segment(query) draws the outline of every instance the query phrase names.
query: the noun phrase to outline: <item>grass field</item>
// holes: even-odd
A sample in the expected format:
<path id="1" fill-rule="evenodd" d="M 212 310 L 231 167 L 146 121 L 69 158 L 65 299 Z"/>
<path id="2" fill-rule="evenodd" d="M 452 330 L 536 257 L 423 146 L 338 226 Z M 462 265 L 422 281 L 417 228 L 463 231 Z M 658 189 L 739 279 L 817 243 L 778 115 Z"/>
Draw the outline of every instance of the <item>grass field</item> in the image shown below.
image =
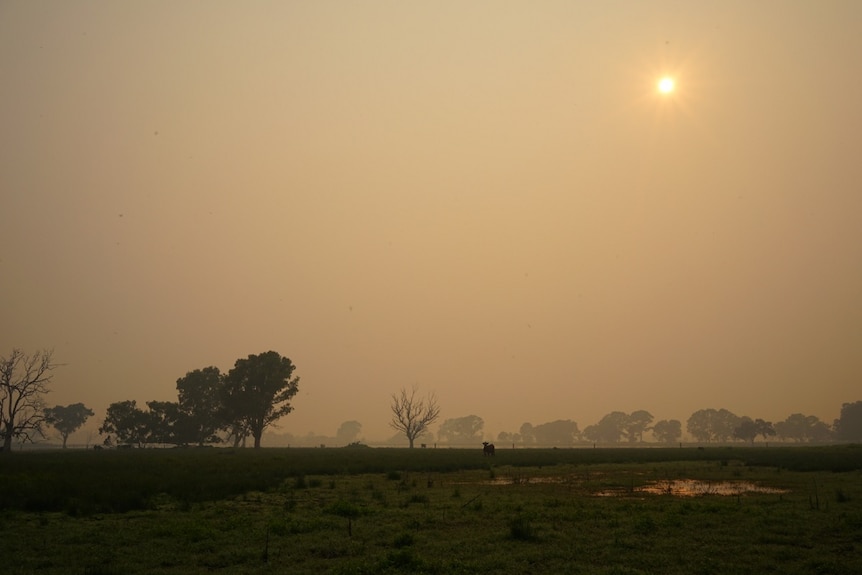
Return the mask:
<path id="1" fill-rule="evenodd" d="M 0 555 L 10 561 L 11 573 L 103 574 L 152 573 L 369 573 L 526 573 L 665 574 L 862 573 L 862 449 L 857 446 L 771 448 L 498 450 L 495 458 L 482 457 L 481 450 L 329 449 L 68 451 L 8 454 L 0 459 Z M 678 495 L 671 487 L 684 480 L 700 480 L 694 495 Z M 724 484 L 761 489 L 720 495 Z"/>

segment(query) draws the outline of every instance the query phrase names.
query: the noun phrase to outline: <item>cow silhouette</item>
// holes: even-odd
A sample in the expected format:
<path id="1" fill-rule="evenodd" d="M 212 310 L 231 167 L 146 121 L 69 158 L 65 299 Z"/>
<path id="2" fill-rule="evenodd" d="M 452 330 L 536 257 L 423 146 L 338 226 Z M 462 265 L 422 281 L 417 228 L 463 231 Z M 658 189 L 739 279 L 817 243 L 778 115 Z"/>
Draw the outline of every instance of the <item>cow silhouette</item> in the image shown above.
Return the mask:
<path id="1" fill-rule="evenodd" d="M 493 443 L 485 442 L 483 442 L 483 454 L 486 456 L 494 456 L 495 454 L 495 447 Z"/>

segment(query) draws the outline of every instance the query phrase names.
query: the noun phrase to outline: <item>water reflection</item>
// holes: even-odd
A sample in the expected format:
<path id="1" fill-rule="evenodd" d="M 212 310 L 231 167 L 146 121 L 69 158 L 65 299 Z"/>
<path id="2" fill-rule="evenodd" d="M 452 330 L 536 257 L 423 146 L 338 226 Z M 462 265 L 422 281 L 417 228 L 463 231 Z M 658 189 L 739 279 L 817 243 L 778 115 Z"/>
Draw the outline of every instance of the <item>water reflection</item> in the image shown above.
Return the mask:
<path id="1" fill-rule="evenodd" d="M 598 496 L 615 497 L 636 494 L 649 494 L 688 497 L 712 495 L 725 496 L 739 496 L 747 493 L 766 494 L 779 494 L 786 493 L 790 490 L 771 487 L 762 486 L 750 481 L 708 481 L 692 479 L 666 480 L 652 481 L 643 485 L 602 490 L 593 493 Z M 566 484 L 571 486 L 584 485 L 583 479 L 572 476 L 529 476 L 511 475 L 504 477 L 498 477 L 481 482 L 486 485 L 497 485 Z"/>
<path id="2" fill-rule="evenodd" d="M 715 482 L 690 479 L 677 479 L 651 482 L 645 485 L 628 489 L 606 490 L 596 494 L 600 496 L 619 496 L 634 492 L 687 497 L 708 495 L 731 496 L 738 496 L 746 493 L 777 494 L 789 492 L 788 490 L 761 486 L 749 481 L 721 481 Z"/>

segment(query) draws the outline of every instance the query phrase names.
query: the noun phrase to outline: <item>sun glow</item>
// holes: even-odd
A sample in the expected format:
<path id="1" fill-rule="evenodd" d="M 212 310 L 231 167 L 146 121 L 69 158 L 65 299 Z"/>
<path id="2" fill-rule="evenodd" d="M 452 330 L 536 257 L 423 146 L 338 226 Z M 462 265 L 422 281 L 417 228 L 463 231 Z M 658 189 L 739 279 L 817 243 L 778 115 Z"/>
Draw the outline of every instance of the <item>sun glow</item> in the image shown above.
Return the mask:
<path id="1" fill-rule="evenodd" d="M 669 77 L 664 77 L 659 80 L 657 85 L 658 91 L 663 94 L 668 94 L 672 93 L 675 89 L 675 82 L 673 78 Z"/>

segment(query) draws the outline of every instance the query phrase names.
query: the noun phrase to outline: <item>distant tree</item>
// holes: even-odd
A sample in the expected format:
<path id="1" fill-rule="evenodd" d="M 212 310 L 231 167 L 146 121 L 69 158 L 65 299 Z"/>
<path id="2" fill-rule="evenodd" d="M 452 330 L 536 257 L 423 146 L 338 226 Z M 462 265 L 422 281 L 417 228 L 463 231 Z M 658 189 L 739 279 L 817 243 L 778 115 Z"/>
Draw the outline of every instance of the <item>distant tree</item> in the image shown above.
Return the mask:
<path id="1" fill-rule="evenodd" d="M 715 430 L 718 441 L 727 441 L 733 437 L 733 433 L 740 421 L 740 417 L 725 409 L 719 409 L 717 423 Z"/>
<path id="2" fill-rule="evenodd" d="M 710 408 L 696 411 L 690 417 L 687 422 L 687 431 L 698 441 L 706 442 L 719 441 L 726 441 L 732 437 L 734 431 L 739 423 L 739 417 L 725 409 L 718 410 Z"/>
<path id="3" fill-rule="evenodd" d="M 625 425 L 625 435 L 631 443 L 643 441 L 643 433 L 649 430 L 654 417 L 648 411 L 642 410 L 636 410 L 629 415 Z"/>
<path id="4" fill-rule="evenodd" d="M 178 391 L 178 406 L 184 426 L 184 439 L 193 444 L 202 445 L 206 443 L 218 443 L 222 440 L 217 433 L 226 428 L 228 423 L 224 418 L 224 410 L 221 402 L 225 383 L 225 378 L 217 367 L 212 366 L 192 371 L 176 381 L 176 387 Z"/>
<path id="5" fill-rule="evenodd" d="M 534 432 L 534 428 L 532 424 L 528 422 L 524 422 L 519 429 L 520 441 L 523 445 L 530 445 L 534 444 L 536 440 Z"/>
<path id="6" fill-rule="evenodd" d="M 629 419 L 627 414 L 619 411 L 615 411 L 604 416 L 599 422 L 584 429 L 583 436 L 589 440 L 598 443 L 618 443 L 625 432 Z"/>
<path id="7" fill-rule="evenodd" d="M 734 438 L 749 442 L 753 444 L 758 435 L 762 436 L 765 439 L 770 436 L 774 436 L 776 433 L 771 422 L 768 422 L 761 419 L 752 420 L 751 418 L 744 416 L 740 420 L 733 433 Z"/>
<path id="8" fill-rule="evenodd" d="M 556 420 L 554 421 L 545 423 L 534 426 L 532 430 L 536 443 L 540 446 L 571 446 L 578 438 L 580 434 L 577 423 L 571 420 Z"/>
<path id="9" fill-rule="evenodd" d="M 425 398 L 417 397 L 417 390 L 415 386 L 409 394 L 403 387 L 399 393 L 392 395 L 390 408 L 392 412 L 392 418 L 389 424 L 392 428 L 404 434 L 408 440 L 410 449 L 414 447 L 414 441 L 433 423 L 439 418 L 440 409 L 437 403 L 436 396 L 432 393 Z"/>
<path id="10" fill-rule="evenodd" d="M 833 440 L 835 436 L 831 426 L 815 417 L 814 416 L 815 421 L 810 425 L 807 437 L 808 442 L 828 442 Z"/>
<path id="11" fill-rule="evenodd" d="M 126 444 L 133 444 L 140 447 L 147 443 L 151 435 L 152 423 L 150 415 L 138 408 L 134 399 L 120 402 L 113 403 L 108 407 L 105 418 L 98 431 L 100 435 L 114 435 L 117 445 Z"/>
<path id="12" fill-rule="evenodd" d="M 774 428 L 778 437 L 784 440 L 791 440 L 798 443 L 807 442 L 822 442 L 831 440 L 833 434 L 829 425 L 819 419 L 817 416 L 795 413 L 787 417 L 784 421 L 776 422 Z"/>
<path id="13" fill-rule="evenodd" d="M 362 428 L 362 423 L 352 420 L 350 421 L 346 421 L 341 424 L 336 433 L 336 437 L 339 443 L 345 445 L 354 442 L 358 437 Z"/>
<path id="14" fill-rule="evenodd" d="M 29 355 L 16 348 L 7 357 L 0 357 L 0 434 L 3 440 L 3 452 L 10 452 L 13 440 L 18 437 L 22 442 L 31 441 L 37 436 L 44 437 L 45 411 L 45 397 L 50 390 L 49 386 L 53 378 L 53 371 L 59 366 L 53 361 L 53 350 L 42 350 Z"/>
<path id="15" fill-rule="evenodd" d="M 753 443 L 757 435 L 757 428 L 754 421 L 750 418 L 746 416 L 742 416 L 740 422 L 734 430 L 733 437 L 740 440 Z"/>
<path id="16" fill-rule="evenodd" d="M 765 440 L 776 435 L 772 422 L 766 421 L 762 419 L 758 418 L 754 420 L 757 431 L 757 435 L 759 435 Z"/>
<path id="17" fill-rule="evenodd" d="M 250 355 L 245 359 L 239 359 L 227 375 L 222 391 L 221 403 L 224 409 L 225 420 L 238 430 L 246 429 L 254 439 L 254 447 L 259 448 L 263 431 L 283 416 L 291 412 L 293 408 L 289 402 L 298 392 L 299 377 L 291 378 L 296 366 L 290 360 L 273 351 L 269 351 L 256 355 Z"/>
<path id="18" fill-rule="evenodd" d="M 862 401 L 857 401 L 853 403 L 843 403 L 839 418 L 835 423 L 835 430 L 838 439 L 845 441 L 854 441 L 852 442 L 862 441 Z"/>
<path id="19" fill-rule="evenodd" d="M 83 426 L 87 419 L 95 414 L 82 403 L 77 403 L 64 406 L 56 406 L 45 409 L 45 422 L 55 428 L 62 438 L 62 448 L 66 448 L 67 444 L 67 440 L 69 436 Z"/>
<path id="20" fill-rule="evenodd" d="M 673 419 L 671 420 L 661 420 L 655 423 L 652 429 L 653 435 L 658 442 L 670 444 L 678 442 L 682 436 L 682 426 L 680 421 Z"/>
<path id="21" fill-rule="evenodd" d="M 496 441 L 500 443 L 512 443 L 516 442 L 515 436 L 519 434 L 514 434 L 510 432 L 501 431 L 498 434 Z"/>
<path id="22" fill-rule="evenodd" d="M 438 431 L 438 436 L 441 442 L 452 444 L 469 445 L 475 443 L 480 443 L 483 437 L 482 432 L 485 423 L 481 417 L 474 415 L 464 416 L 464 417 L 448 419 L 443 422 Z"/>

